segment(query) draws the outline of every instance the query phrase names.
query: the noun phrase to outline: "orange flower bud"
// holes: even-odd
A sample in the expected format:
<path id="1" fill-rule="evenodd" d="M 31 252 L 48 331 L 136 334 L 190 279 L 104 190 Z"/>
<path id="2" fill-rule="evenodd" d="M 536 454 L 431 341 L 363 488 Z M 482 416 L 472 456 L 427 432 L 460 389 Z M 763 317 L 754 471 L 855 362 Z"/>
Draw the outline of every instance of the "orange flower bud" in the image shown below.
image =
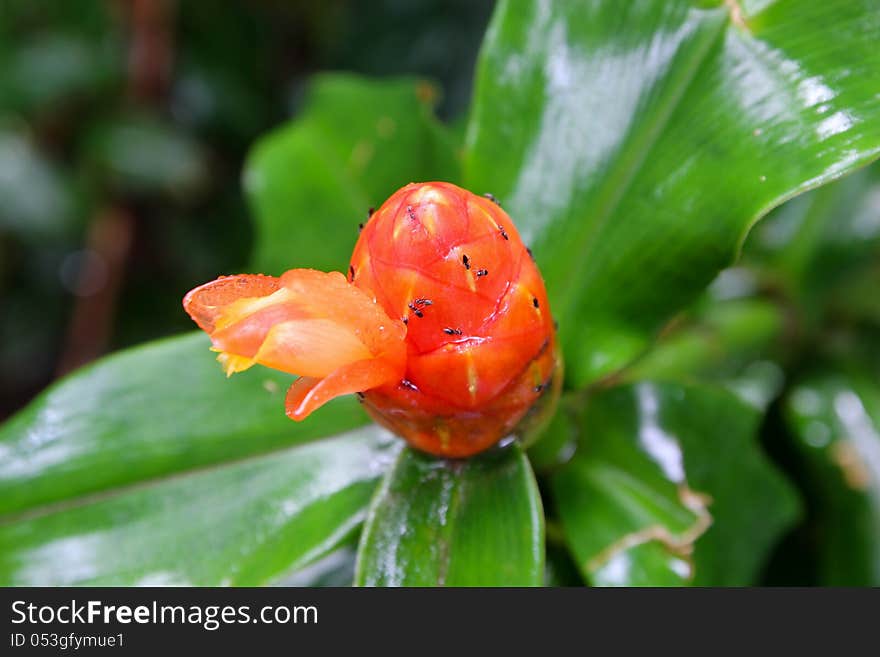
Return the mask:
<path id="1" fill-rule="evenodd" d="M 253 275 L 223 277 L 191 291 L 184 300 L 185 309 L 202 329 L 209 333 L 228 374 L 259 364 L 300 375 L 287 394 L 287 413 L 298 421 L 333 397 L 357 391 L 371 417 L 422 450 L 446 457 L 466 457 L 488 448 L 512 432 L 542 395 L 557 396 L 560 379 L 554 327 L 541 277 L 510 218 L 493 199 L 477 196 L 449 183 L 409 184 L 391 196 L 364 226 L 352 257 L 348 280 L 340 274 L 301 270 L 289 270 L 281 278 Z"/>

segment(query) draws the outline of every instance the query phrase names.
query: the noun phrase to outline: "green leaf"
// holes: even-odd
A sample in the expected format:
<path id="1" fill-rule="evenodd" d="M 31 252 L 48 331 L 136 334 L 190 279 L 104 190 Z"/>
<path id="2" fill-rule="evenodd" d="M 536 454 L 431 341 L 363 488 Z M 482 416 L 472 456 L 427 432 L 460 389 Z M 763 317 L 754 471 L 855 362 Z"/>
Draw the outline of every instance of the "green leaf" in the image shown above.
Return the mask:
<path id="1" fill-rule="evenodd" d="M 195 468 L 239 458 L 335 434 L 362 425 L 367 419 L 353 398 L 340 399 L 302 423 L 291 422 L 284 413 L 284 394 L 294 377 L 264 368 L 255 368 L 227 379 L 209 351 L 210 341 L 200 332 L 161 341 L 119 353 L 80 370 L 51 387 L 0 428 L 0 515 Z"/>
<path id="2" fill-rule="evenodd" d="M 544 574 L 544 523 L 540 496 L 528 461 L 518 446 L 514 445 L 465 461 L 442 461 L 405 448 L 395 466 L 386 476 L 373 501 L 361 538 L 354 582 L 361 586 L 534 586 L 542 584 Z"/>
<path id="3" fill-rule="evenodd" d="M 300 567 L 335 548 L 357 528 L 365 513 L 376 482 L 394 458 L 401 444 L 386 432 L 370 427 L 322 442 L 290 448 L 248 460 L 162 480 L 44 514 L 0 524 L 0 586 L 71 585 L 259 585 L 280 574 Z"/>
<path id="4" fill-rule="evenodd" d="M 856 0 L 741 2 L 717 2 L 715 8 L 699 8 L 687 0 L 652 0 L 634 3 L 599 0 L 578 3 L 514 2 L 500 2 L 487 34 L 478 67 L 475 103 L 468 134 L 464 181 L 471 190 L 493 192 L 507 208 L 537 256 L 560 324 L 571 381 L 581 385 L 622 366 L 640 352 L 663 321 L 691 300 L 735 257 L 751 225 L 770 209 L 795 194 L 827 182 L 876 158 L 880 149 L 880 48 L 880 15 L 871 4 Z"/>
<path id="5" fill-rule="evenodd" d="M 880 388 L 875 377 L 857 371 L 853 373 L 823 373 L 808 378 L 793 389 L 786 402 L 785 414 L 795 439 L 794 445 L 805 466 L 810 488 L 813 492 L 814 517 L 811 535 L 819 560 L 819 584 L 843 586 L 880 586 Z"/>
<path id="6" fill-rule="evenodd" d="M 411 79 L 370 80 L 351 75 L 327 74 L 315 77 L 307 101 L 299 117 L 260 140 L 252 150 L 243 178 L 258 226 L 254 267 L 264 273 L 277 274 L 294 267 L 311 267 L 324 270 L 345 270 L 356 240 L 358 224 L 366 220 L 369 207 L 377 207 L 397 189 L 412 181 L 459 179 L 459 171 L 451 137 L 433 117 L 432 108 L 438 92 L 428 83 Z"/>
<path id="7" fill-rule="evenodd" d="M 797 517 L 798 505 L 791 488 L 764 456 L 754 440 L 760 413 L 728 392 L 708 386 L 645 382 L 604 391 L 589 400 L 581 422 L 582 439 L 575 457 L 551 478 L 553 498 L 568 542 L 585 577 L 596 585 L 745 585 L 754 583 L 770 548 Z"/>

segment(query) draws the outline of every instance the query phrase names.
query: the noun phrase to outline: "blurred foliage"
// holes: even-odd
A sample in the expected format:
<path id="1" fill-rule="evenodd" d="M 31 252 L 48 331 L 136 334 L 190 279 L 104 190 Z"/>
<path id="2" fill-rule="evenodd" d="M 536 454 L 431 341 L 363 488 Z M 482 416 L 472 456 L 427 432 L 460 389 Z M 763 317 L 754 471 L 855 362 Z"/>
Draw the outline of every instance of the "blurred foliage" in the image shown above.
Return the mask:
<path id="1" fill-rule="evenodd" d="M 465 117 L 474 59 L 490 3 L 450 2 L 266 2 L 208 5 L 182 2 L 162 18 L 175 29 L 142 40 L 132 3 L 5 3 L 0 12 L 0 280 L 0 385 L 6 413 L 25 402 L 69 360 L 79 316 L 111 318 L 102 351 L 190 327 L 178 304 L 184 291 L 219 274 L 252 267 L 272 273 L 296 264 L 341 269 L 366 210 L 408 180 L 436 176 L 497 194 L 534 248 L 565 337 L 568 383 L 559 410 L 527 452 L 508 444 L 467 462 L 435 460 L 411 451 L 368 423 L 353 399 L 338 400 L 301 426 L 286 421 L 279 402 L 289 377 L 257 367 L 226 382 L 208 355 L 204 336 L 185 335 L 112 355 L 53 384 L 0 429 L 0 583 L 499 584 L 616 585 L 880 584 L 880 164 L 869 164 L 880 151 L 878 19 L 859 1 L 744 3 L 736 16 L 721 2 L 499 3 L 478 63 L 473 108 Z M 116 295 L 95 306 L 114 264 L 103 237 L 108 222 L 133 231 Z M 174 64 L 165 78 L 137 57 L 134 44 L 164 43 Z M 213 536 L 210 553 L 195 550 L 202 535 Z"/>
<path id="2" fill-rule="evenodd" d="M 3 0 L 0 9 L 0 241 L 0 418 L 12 413 L 62 371 L 97 354 L 190 328 L 178 305 L 183 291 L 219 273 L 242 271 L 250 259 L 253 236 L 239 181 L 250 142 L 300 107 L 306 79 L 316 70 L 342 69 L 382 76 L 401 73 L 422 75 L 437 82 L 445 93 L 435 97 L 443 117 L 460 116 L 469 100 L 474 58 L 492 6 L 492 1 L 390 0 L 374 3 L 335 0 L 325 3 L 233 0 L 220 11 L 206 3 L 169 1 L 148 3 L 117 0 Z M 122 209 L 132 218 L 131 243 L 123 258 L 119 288 L 109 293 L 100 275 L 107 254 L 97 252 L 94 233 L 100 217 L 111 208 Z M 78 305 L 103 329 L 82 336 L 75 319 Z M 150 58 L 169 62 L 155 84 L 141 78 L 150 72 Z M 95 284 L 85 284 L 84 265 L 98 260 L 99 273 Z"/>

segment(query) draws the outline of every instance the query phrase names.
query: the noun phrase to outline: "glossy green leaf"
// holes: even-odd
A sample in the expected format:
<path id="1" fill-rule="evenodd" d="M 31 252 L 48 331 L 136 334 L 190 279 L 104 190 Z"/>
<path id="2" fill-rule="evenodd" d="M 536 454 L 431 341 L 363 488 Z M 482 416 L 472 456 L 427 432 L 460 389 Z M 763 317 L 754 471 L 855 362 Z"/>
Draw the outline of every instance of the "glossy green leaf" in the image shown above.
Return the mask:
<path id="1" fill-rule="evenodd" d="M 0 427 L 0 515 L 194 468 L 239 458 L 330 435 L 362 425 L 367 419 L 353 398 L 340 399 L 302 423 L 291 422 L 284 413 L 284 393 L 294 377 L 264 368 L 255 368 L 227 379 L 209 351 L 209 339 L 200 333 L 160 341 L 114 355 L 78 371 L 49 388 L 22 411 Z"/>
<path id="2" fill-rule="evenodd" d="M 357 237 L 358 224 L 366 220 L 369 207 L 377 207 L 398 188 L 412 181 L 435 180 L 456 180 L 460 176 L 451 137 L 433 117 L 432 108 L 438 92 L 428 83 L 409 79 L 369 80 L 351 75 L 322 75 L 314 78 L 306 104 L 296 119 L 259 141 L 250 155 L 244 179 L 258 227 L 254 267 L 262 272 L 276 275 L 292 267 L 311 267 L 324 270 L 345 270 Z"/>
<path id="3" fill-rule="evenodd" d="M 542 584 L 544 574 L 544 523 L 540 496 L 528 461 L 517 445 L 465 461 L 443 461 L 406 449 L 402 452 L 394 468 L 387 474 L 372 503 L 361 538 L 354 582 L 362 586 L 533 586 Z"/>
<path id="4" fill-rule="evenodd" d="M 790 486 L 763 455 L 755 441 L 759 412 L 724 390 L 703 386 L 645 382 L 604 391 L 589 400 L 582 418 L 582 438 L 576 455 L 551 478 L 553 498 L 569 545 L 585 577 L 596 585 L 679 585 L 683 584 L 742 585 L 754 583 L 768 552 L 797 516 L 798 504 Z"/>
<path id="5" fill-rule="evenodd" d="M 793 389 L 785 405 L 786 416 L 795 440 L 794 444 L 806 467 L 814 508 L 812 546 L 818 555 L 820 584 L 848 586 L 880 585 L 880 389 L 876 377 L 865 374 L 824 373 L 807 379 Z"/>
<path id="6" fill-rule="evenodd" d="M 153 482 L 109 496 L 39 515 L 0 524 L 0 585 L 259 585 L 282 573 L 296 569 L 333 549 L 354 531 L 363 518 L 375 485 L 400 448 L 400 442 L 382 430 L 370 426 L 343 436 L 197 472 Z"/>
<path id="7" fill-rule="evenodd" d="M 696 3 L 686 0 L 550 2 L 500 2 L 487 34 L 478 68 L 475 104 L 468 133 L 464 181 L 470 189 L 493 192 L 511 214 L 539 260 L 563 334 L 569 377 L 579 385 L 620 367 L 639 353 L 662 322 L 697 295 L 735 256 L 750 226 L 771 208 L 795 194 L 831 180 L 875 158 L 880 150 L 880 14 L 872 4 L 857 0 L 737 2 Z"/>

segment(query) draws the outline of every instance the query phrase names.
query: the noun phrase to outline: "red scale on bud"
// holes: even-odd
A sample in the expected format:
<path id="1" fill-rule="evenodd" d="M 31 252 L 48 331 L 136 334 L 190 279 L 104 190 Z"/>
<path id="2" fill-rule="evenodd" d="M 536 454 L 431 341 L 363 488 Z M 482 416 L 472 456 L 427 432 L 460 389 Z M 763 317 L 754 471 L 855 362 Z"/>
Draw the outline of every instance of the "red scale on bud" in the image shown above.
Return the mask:
<path id="1" fill-rule="evenodd" d="M 390 197 L 371 217 L 362 230 L 351 260 L 348 276 L 293 269 L 279 279 L 259 276 L 224 277 L 190 292 L 183 302 L 188 312 L 211 337 L 229 374 L 259 363 L 301 375 L 288 394 L 288 414 L 297 421 L 334 396 L 359 391 L 371 416 L 421 450 L 446 457 L 466 457 L 488 448 L 513 432 L 539 399 L 557 396 L 560 378 L 554 327 L 542 279 L 511 220 L 497 203 L 445 182 L 409 184 Z"/>

